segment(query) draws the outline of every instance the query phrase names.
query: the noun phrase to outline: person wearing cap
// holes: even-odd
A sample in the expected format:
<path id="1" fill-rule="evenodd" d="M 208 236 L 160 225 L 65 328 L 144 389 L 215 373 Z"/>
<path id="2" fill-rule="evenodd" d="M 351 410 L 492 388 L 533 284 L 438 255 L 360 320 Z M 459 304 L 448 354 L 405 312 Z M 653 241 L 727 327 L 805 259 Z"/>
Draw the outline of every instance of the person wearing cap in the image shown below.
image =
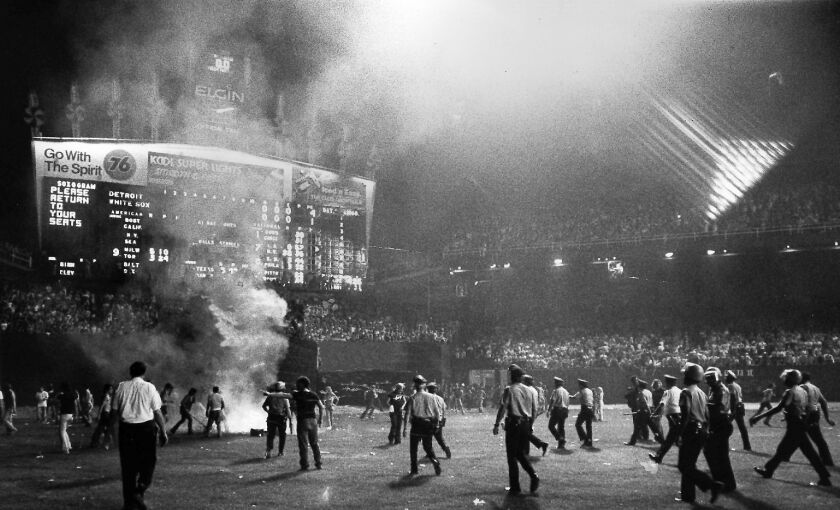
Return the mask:
<path id="1" fill-rule="evenodd" d="M 715 367 L 708 367 L 704 375 L 706 382 L 710 387 L 707 399 L 707 404 L 709 412 L 709 435 L 704 446 L 703 452 L 714 480 L 723 482 L 723 492 L 733 492 L 737 487 L 729 456 L 729 439 L 732 433 L 730 394 L 723 380 L 721 371 Z"/>
<path id="2" fill-rule="evenodd" d="M 426 385 L 427 381 L 422 375 L 418 375 L 413 379 L 415 391 L 408 403 L 408 420 L 411 424 L 410 439 L 410 475 L 418 475 L 418 461 L 417 457 L 418 447 L 421 442 L 427 456 L 433 465 L 436 475 L 440 475 L 442 471 L 440 463 L 435 454 L 432 443 L 432 439 L 441 419 L 440 409 L 435 395 L 428 393 Z"/>
<path id="3" fill-rule="evenodd" d="M 807 410 L 807 433 L 818 449 L 819 455 L 824 465 L 830 467 L 834 466 L 833 460 L 830 451 L 821 431 L 820 426 L 820 409 L 822 409 L 823 415 L 831 427 L 835 426 L 834 421 L 830 419 L 828 412 L 828 405 L 826 400 L 818 387 L 811 382 L 810 374 L 806 372 L 802 374 L 802 381 L 801 385 L 808 395 Z"/>
<path id="4" fill-rule="evenodd" d="M 558 443 L 558 449 L 565 449 L 565 421 L 568 417 L 569 395 L 568 391 L 563 387 L 564 381 L 562 378 L 554 377 L 554 389 L 551 394 L 548 401 L 549 415 L 548 429 Z"/>
<path id="5" fill-rule="evenodd" d="M 522 382 L 529 390 L 537 403 L 537 412 L 534 417 L 540 415 L 539 394 L 533 383 L 533 376 L 526 374 L 522 378 Z M 542 455 L 545 456 L 548 448 L 548 443 L 543 441 L 534 434 L 532 426 L 532 430 L 529 436 L 529 444 L 526 445 L 526 454 L 530 454 L 530 443 L 542 450 Z"/>
<path id="6" fill-rule="evenodd" d="M 711 491 L 710 503 L 715 503 L 724 484 L 714 480 L 708 474 L 697 469 L 696 463 L 708 437 L 709 411 L 707 405 L 707 397 L 698 385 L 704 378 L 703 368 L 693 363 L 687 363 L 684 369 L 684 383 L 685 387 L 680 394 L 680 412 L 681 416 L 680 433 L 681 446 L 679 450 L 678 467 L 681 474 L 681 486 L 680 497 L 676 500 L 692 503 L 696 500 L 695 487 L 699 487 L 703 492 Z"/>
<path id="7" fill-rule="evenodd" d="M 406 403 L 406 398 L 404 394 L 404 384 L 398 382 L 388 396 L 389 417 L 391 425 L 388 436 L 389 444 L 401 444 L 401 437 L 400 433 L 402 429 L 402 424 Z"/>
<path id="8" fill-rule="evenodd" d="M 639 392 L 638 377 L 634 375 L 630 377 L 630 384 L 627 388 L 624 396 L 631 413 L 632 418 L 633 432 L 631 437 L 635 435 L 638 439 L 640 435 L 642 440 L 647 441 L 649 440 L 649 433 L 647 427 L 641 427 L 638 418 L 638 408 Z M 632 440 L 627 443 L 634 444 L 636 443 Z"/>
<path id="9" fill-rule="evenodd" d="M 629 441 L 623 444 L 632 446 L 636 444 L 637 439 L 643 436 L 643 432 L 646 432 L 648 428 L 652 431 L 657 442 L 661 443 L 665 442 L 652 418 L 651 409 L 653 405 L 652 394 L 647 388 L 648 384 L 645 380 L 637 379 L 637 385 L 635 410 L 633 417 L 634 430 Z"/>
<path id="10" fill-rule="evenodd" d="M 580 390 L 569 398 L 579 398 L 581 408 L 575 423 L 575 427 L 582 447 L 593 447 L 592 425 L 594 402 L 594 396 L 592 391 L 588 386 L 588 381 L 581 379 L 577 379 Z"/>
<path id="11" fill-rule="evenodd" d="M 831 486 L 830 476 L 822 461 L 810 442 L 807 435 L 807 408 L 808 396 L 806 390 L 799 385 L 801 381 L 801 375 L 798 370 L 788 369 L 782 372 L 781 378 L 787 388 L 784 392 L 779 403 L 773 408 L 751 417 L 749 421 L 752 426 L 760 420 L 781 411 L 785 412 L 786 431 L 773 457 L 767 461 L 763 467 L 755 466 L 754 470 L 765 478 L 771 478 L 781 462 L 790 458 L 797 448 L 801 450 L 818 474 L 820 478 L 817 484 L 823 486 Z"/>
<path id="12" fill-rule="evenodd" d="M 743 399 L 741 386 L 736 382 L 737 378 L 736 374 L 731 370 L 727 370 L 725 374 L 725 381 L 730 394 L 731 413 L 738 427 L 742 440 L 744 451 L 751 451 L 751 446 L 747 427 L 744 420 L 745 416 L 745 409 Z"/>
<path id="13" fill-rule="evenodd" d="M 305 376 L 300 376 L 296 381 L 296 390 L 290 393 L 281 391 L 269 392 L 264 392 L 264 396 L 274 396 L 293 400 L 296 406 L 297 432 L 300 462 L 300 471 L 309 470 L 308 447 L 312 449 L 316 469 L 322 469 L 322 460 L 318 438 L 318 428 L 321 426 L 324 406 L 317 394 L 310 390 L 310 379 Z"/>
<path id="14" fill-rule="evenodd" d="M 530 476 L 530 492 L 535 493 L 538 489 L 540 480 L 527 455 L 526 450 L 532 430 L 533 423 L 537 410 L 537 404 L 533 393 L 522 383 L 523 371 L 518 365 L 513 364 L 508 368 L 510 384 L 504 389 L 493 429 L 493 434 L 498 435 L 501 421 L 504 417 L 505 443 L 509 476 L 509 495 L 514 496 L 521 494 L 521 488 L 519 478 L 519 465 Z"/>
<path id="15" fill-rule="evenodd" d="M 664 375 L 664 380 L 665 390 L 659 404 L 652 414 L 658 416 L 664 415 L 668 424 L 668 432 L 662 444 L 657 452 L 648 454 L 649 458 L 655 462 L 660 463 L 673 444 L 675 444 L 679 436 L 680 432 L 681 417 L 679 404 L 681 391 L 676 384 L 676 377 L 669 375 Z"/>
<path id="16" fill-rule="evenodd" d="M 278 456 L 283 456 L 286 439 L 286 421 L 289 416 L 290 411 L 289 400 L 278 396 L 267 396 L 262 405 L 263 410 L 267 413 L 266 424 L 267 435 L 266 442 L 266 447 L 264 458 L 269 459 L 273 448 L 275 435 L 278 435 Z M 269 391 L 276 392 L 282 392 L 285 388 L 285 383 L 282 381 L 278 381 L 269 386 Z"/>
<path id="17" fill-rule="evenodd" d="M 446 423 L 446 405 L 445 401 L 437 392 L 439 388 L 436 382 L 431 382 L 427 384 L 427 391 L 434 396 L 439 408 L 441 418 L 437 428 L 434 434 L 434 437 L 438 444 L 446 455 L 449 460 L 452 456 L 450 448 L 447 445 L 443 436 L 443 429 Z"/>

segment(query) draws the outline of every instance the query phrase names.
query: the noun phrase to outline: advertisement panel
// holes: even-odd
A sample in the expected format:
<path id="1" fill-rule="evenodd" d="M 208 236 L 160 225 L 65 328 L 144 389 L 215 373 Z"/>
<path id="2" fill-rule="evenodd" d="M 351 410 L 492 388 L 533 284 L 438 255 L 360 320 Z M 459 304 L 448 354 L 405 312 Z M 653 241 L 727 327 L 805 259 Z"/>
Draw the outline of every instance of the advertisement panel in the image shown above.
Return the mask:
<path id="1" fill-rule="evenodd" d="M 350 209 L 365 211 L 367 203 L 366 181 L 355 177 L 347 177 L 337 173 L 295 165 L 293 169 L 293 200 L 301 204 Z"/>

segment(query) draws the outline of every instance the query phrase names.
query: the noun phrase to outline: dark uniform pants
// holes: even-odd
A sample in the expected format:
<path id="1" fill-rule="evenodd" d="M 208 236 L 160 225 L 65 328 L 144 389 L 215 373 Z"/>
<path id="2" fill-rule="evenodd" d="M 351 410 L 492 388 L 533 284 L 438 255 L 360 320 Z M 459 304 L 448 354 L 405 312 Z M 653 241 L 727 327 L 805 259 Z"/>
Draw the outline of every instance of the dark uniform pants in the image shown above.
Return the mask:
<path id="1" fill-rule="evenodd" d="M 764 465 L 767 472 L 772 475 L 782 461 L 788 460 L 798 447 L 806 457 L 822 479 L 829 479 L 829 474 L 807 436 L 807 425 L 800 420 L 796 419 L 791 419 L 790 415 L 786 415 L 786 420 L 787 426 L 785 434 L 778 446 L 775 455 Z"/>
<path id="2" fill-rule="evenodd" d="M 124 502 L 127 507 L 133 506 L 136 498 L 142 499 L 144 491 L 151 485 L 156 461 L 156 427 L 153 421 L 136 424 L 125 423 L 121 421 L 119 425 L 118 438 Z"/>
<path id="3" fill-rule="evenodd" d="M 700 488 L 704 492 L 710 489 L 713 483 L 712 478 L 707 474 L 698 470 L 696 466 L 697 459 L 707 439 L 708 434 L 702 426 L 698 424 L 690 423 L 682 436 L 682 443 L 679 449 L 678 468 L 681 474 L 681 500 L 688 502 L 694 502 L 696 498 L 695 486 Z"/>
<path id="4" fill-rule="evenodd" d="M 297 433 L 301 468 L 309 468 L 307 443 L 312 450 L 315 466 L 320 468 L 321 464 L 321 455 L 318 440 L 318 426 L 316 418 L 302 418 L 298 417 L 297 426 Z"/>
<path id="5" fill-rule="evenodd" d="M 389 414 L 391 426 L 390 428 L 388 437 L 389 443 L 397 444 L 401 444 L 401 432 L 403 420 L 403 416 L 402 412 L 390 412 Z"/>
<path id="6" fill-rule="evenodd" d="M 771 409 L 772 407 L 771 403 L 768 400 L 767 402 L 763 401 L 761 402 L 760 403 L 760 407 L 759 407 L 757 412 L 752 417 L 756 416 L 766 409 Z M 770 418 L 768 415 L 763 421 L 765 425 L 770 425 Z"/>
<path id="7" fill-rule="evenodd" d="M 733 431 L 733 425 L 727 420 L 715 426 L 710 432 L 703 450 L 703 452 L 709 466 L 713 480 L 724 483 L 723 490 L 727 492 L 734 491 L 737 487 L 729 456 L 729 439 Z"/>
<path id="8" fill-rule="evenodd" d="M 744 420 L 745 414 L 744 404 L 739 404 L 736 409 L 734 419 L 737 425 L 742 439 L 743 447 L 746 450 L 751 450 L 751 445 L 747 428 Z"/>
<path id="9" fill-rule="evenodd" d="M 283 454 L 287 437 L 286 432 L 286 417 L 282 415 L 269 415 L 266 422 L 267 429 L 266 450 L 269 453 L 273 448 L 275 436 L 278 436 L 278 453 Z"/>
<path id="10" fill-rule="evenodd" d="M 657 453 L 660 460 L 666 455 L 669 450 L 676 442 L 680 434 L 681 414 L 675 413 L 676 414 L 667 415 L 666 419 L 668 423 L 668 432 Z"/>
<path id="11" fill-rule="evenodd" d="M 443 431 L 445 419 L 442 421 L 440 426 L 436 428 L 436 430 L 434 434 L 434 438 L 443 451 L 447 454 L 448 457 L 451 456 L 451 452 L 443 436 Z"/>
<path id="12" fill-rule="evenodd" d="M 526 454 L 526 450 L 532 431 L 530 420 L 516 417 L 508 417 L 505 421 L 505 438 L 506 454 L 509 472 L 509 483 L 510 491 L 515 492 L 521 492 L 521 487 L 519 481 L 519 465 L 521 465 L 523 470 L 532 478 L 536 477 L 536 473 Z"/>
<path id="13" fill-rule="evenodd" d="M 591 446 L 592 444 L 592 420 L 594 415 L 591 407 L 586 406 L 582 406 L 576 421 L 575 426 L 579 439 L 585 444 Z M 583 425 L 585 422 L 585 432 Z"/>
<path id="14" fill-rule="evenodd" d="M 562 448 L 565 444 L 565 421 L 568 416 L 568 408 L 564 408 L 554 407 L 551 412 L 548 424 L 548 428 L 553 437 L 558 441 L 558 446 Z"/>
<path id="15" fill-rule="evenodd" d="M 409 444 L 410 448 L 411 473 L 418 473 L 418 445 L 422 442 L 423 448 L 427 456 L 435 466 L 439 466 L 439 461 L 436 456 L 432 444 L 432 439 L 437 427 L 436 420 L 419 418 L 412 418 Z"/>

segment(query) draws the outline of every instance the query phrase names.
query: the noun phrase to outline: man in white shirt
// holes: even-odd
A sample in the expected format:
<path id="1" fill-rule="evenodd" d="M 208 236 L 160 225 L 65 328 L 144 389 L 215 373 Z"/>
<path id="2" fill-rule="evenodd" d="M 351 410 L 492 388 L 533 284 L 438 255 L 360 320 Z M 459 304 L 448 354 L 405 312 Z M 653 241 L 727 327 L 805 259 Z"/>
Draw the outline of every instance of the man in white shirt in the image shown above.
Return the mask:
<path id="1" fill-rule="evenodd" d="M 49 394 L 44 388 L 45 387 L 40 387 L 38 391 L 35 393 L 35 397 L 37 414 L 37 418 L 38 422 L 43 423 L 47 423 L 47 409 Z"/>
<path id="2" fill-rule="evenodd" d="M 548 429 L 558 442 L 558 449 L 565 449 L 565 421 L 568 417 L 569 395 L 568 391 L 563 387 L 564 381 L 562 378 L 554 377 L 554 382 L 555 388 L 551 394 L 548 402 L 549 414 L 549 418 Z"/>
<path id="3" fill-rule="evenodd" d="M 569 398 L 580 398 L 581 409 L 575 424 L 575 427 L 581 442 L 581 447 L 593 448 L 592 427 L 592 420 L 594 416 L 593 408 L 594 406 L 594 398 L 592 390 L 588 387 L 589 385 L 588 381 L 582 379 L 578 379 L 579 391 Z"/>
<path id="4" fill-rule="evenodd" d="M 161 447 L 168 442 L 161 406 L 160 396 L 154 385 L 144 380 L 147 367 L 144 362 L 136 361 L 129 368 L 130 380 L 119 383 L 112 400 L 111 409 L 111 417 L 115 424 L 119 422 L 118 437 L 123 488 L 124 510 L 135 509 L 145 510 L 144 495 L 145 491 L 151 484 L 156 461 L 156 439 L 159 432 Z"/>
<path id="5" fill-rule="evenodd" d="M 657 416 L 664 415 L 669 426 L 668 432 L 657 453 L 651 453 L 647 455 L 655 462 L 661 463 L 664 456 L 675 442 L 676 442 L 680 432 L 681 418 L 679 403 L 681 390 L 676 384 L 676 377 L 669 375 L 664 375 L 665 386 L 665 390 L 658 406 L 654 411 L 653 415 Z"/>

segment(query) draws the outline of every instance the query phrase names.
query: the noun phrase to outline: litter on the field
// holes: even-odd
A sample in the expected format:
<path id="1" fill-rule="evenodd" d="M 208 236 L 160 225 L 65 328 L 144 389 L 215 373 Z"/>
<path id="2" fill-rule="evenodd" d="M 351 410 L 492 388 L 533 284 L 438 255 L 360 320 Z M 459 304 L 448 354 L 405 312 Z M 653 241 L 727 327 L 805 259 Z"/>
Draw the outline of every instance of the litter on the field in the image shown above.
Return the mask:
<path id="1" fill-rule="evenodd" d="M 243 475 L 238 475 L 238 478 L 241 479 L 245 476 Z"/>
<path id="2" fill-rule="evenodd" d="M 644 469 L 648 472 L 652 474 L 654 474 L 658 473 L 659 468 L 659 464 L 655 462 L 651 461 L 640 461 L 640 463 Z"/>
<path id="3" fill-rule="evenodd" d="M 605 462 L 604 461 L 603 465 L 610 466 L 611 466 L 611 463 Z"/>
<path id="4" fill-rule="evenodd" d="M 34 458 L 38 459 L 42 459 L 45 457 L 42 455 L 38 455 Z"/>
<path id="5" fill-rule="evenodd" d="M 486 501 L 477 498 L 473 500 L 473 502 L 474 506 L 478 506 L 486 504 Z"/>

